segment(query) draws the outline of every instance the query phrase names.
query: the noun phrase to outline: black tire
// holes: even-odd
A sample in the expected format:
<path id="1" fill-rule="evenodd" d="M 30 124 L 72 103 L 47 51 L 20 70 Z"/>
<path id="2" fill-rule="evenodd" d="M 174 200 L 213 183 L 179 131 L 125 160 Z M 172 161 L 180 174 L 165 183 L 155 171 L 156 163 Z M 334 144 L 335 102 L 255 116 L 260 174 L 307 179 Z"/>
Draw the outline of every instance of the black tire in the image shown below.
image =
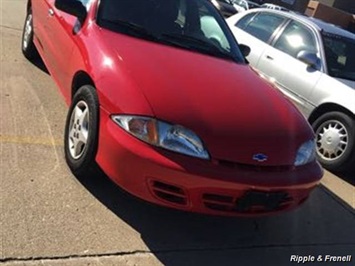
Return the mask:
<path id="1" fill-rule="evenodd" d="M 316 135 L 317 149 L 317 157 L 319 161 L 326 169 L 337 172 L 341 172 L 354 169 L 355 159 L 355 119 L 343 113 L 339 112 L 329 112 L 321 116 L 312 123 L 312 126 Z M 342 140 L 342 143 L 338 142 Z"/>
<path id="2" fill-rule="evenodd" d="M 35 58 L 38 57 L 38 53 L 34 44 L 33 39 L 34 35 L 33 26 L 33 20 L 32 9 L 29 9 L 27 13 L 23 29 L 21 46 L 22 52 L 25 57 L 30 60 Z"/>
<path id="3" fill-rule="evenodd" d="M 79 178 L 82 178 L 88 175 L 97 165 L 95 161 L 95 157 L 97 152 L 99 129 L 99 102 L 95 88 L 89 85 L 85 85 L 78 90 L 74 97 L 68 112 L 65 128 L 64 145 L 64 149 L 66 161 L 73 174 Z M 83 140 L 87 139 L 85 144 Z"/>

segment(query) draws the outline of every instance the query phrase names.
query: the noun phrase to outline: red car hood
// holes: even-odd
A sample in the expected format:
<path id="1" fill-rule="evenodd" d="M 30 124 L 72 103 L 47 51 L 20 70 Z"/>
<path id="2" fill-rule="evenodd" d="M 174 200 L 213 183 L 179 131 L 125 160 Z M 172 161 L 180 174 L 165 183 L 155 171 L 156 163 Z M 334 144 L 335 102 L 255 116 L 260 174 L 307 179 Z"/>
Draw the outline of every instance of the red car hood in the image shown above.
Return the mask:
<path id="1" fill-rule="evenodd" d="M 313 137 L 312 131 L 303 117 L 282 95 L 258 76 L 249 66 L 189 51 L 137 39 L 114 33 L 103 31 L 103 36 L 114 50 L 115 55 L 119 58 L 118 63 L 126 70 L 147 99 L 155 115 L 158 119 L 181 125 L 194 131 L 203 141 L 212 158 L 246 164 L 279 165 L 293 165 L 298 148 L 305 141 Z M 260 153 L 266 155 L 269 159 L 263 163 L 253 160 L 253 156 Z"/>

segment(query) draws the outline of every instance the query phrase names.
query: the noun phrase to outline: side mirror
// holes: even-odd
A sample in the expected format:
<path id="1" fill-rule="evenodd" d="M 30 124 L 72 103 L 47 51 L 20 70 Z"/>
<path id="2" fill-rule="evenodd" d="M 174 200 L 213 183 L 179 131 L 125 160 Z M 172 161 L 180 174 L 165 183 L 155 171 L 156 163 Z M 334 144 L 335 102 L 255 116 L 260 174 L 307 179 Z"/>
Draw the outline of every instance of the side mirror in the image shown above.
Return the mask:
<path id="1" fill-rule="evenodd" d="M 316 54 L 315 53 L 303 50 L 297 54 L 297 59 L 303 62 L 309 66 L 315 68 L 315 69 L 319 69 L 320 65 L 320 60 Z"/>
<path id="2" fill-rule="evenodd" d="M 87 15 L 87 11 L 86 8 L 80 1 L 76 0 L 55 0 L 55 6 L 57 9 L 69 14 L 70 14 L 78 18 L 80 22 L 83 22 L 85 19 Z"/>
<path id="3" fill-rule="evenodd" d="M 250 54 L 251 50 L 249 46 L 243 44 L 239 44 L 239 48 L 243 56 L 246 57 Z"/>

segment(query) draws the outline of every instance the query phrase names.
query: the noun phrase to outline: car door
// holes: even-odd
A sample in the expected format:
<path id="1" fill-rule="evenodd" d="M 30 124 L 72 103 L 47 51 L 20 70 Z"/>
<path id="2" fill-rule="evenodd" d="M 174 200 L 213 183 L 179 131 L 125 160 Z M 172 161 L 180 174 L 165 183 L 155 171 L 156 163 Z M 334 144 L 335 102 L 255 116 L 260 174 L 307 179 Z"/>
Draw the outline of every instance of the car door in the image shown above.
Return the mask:
<path id="1" fill-rule="evenodd" d="M 278 38 L 273 41 L 273 45 L 264 50 L 257 67 L 261 72 L 274 79 L 281 90 L 303 111 L 309 109 L 312 104 L 309 99 L 313 89 L 319 80 L 322 74 L 322 68 L 320 60 L 318 66 L 311 67 L 297 58 L 301 51 L 305 51 L 316 54 L 320 58 L 319 44 L 315 33 L 312 29 L 301 23 L 293 20 L 291 20 L 287 25 Z"/>
<path id="2" fill-rule="evenodd" d="M 74 40 L 76 33 L 74 29 L 77 25 L 79 23 L 77 18 L 59 10 L 55 8 L 55 0 L 43 0 L 47 5 L 48 10 L 47 12 L 48 14 L 46 22 L 46 31 L 47 37 L 46 42 L 44 45 L 46 63 L 49 67 L 49 69 L 55 80 L 60 84 L 69 78 L 69 69 L 68 65 L 74 48 Z"/>
<path id="3" fill-rule="evenodd" d="M 48 13 L 48 5 L 47 1 L 32 1 L 31 10 L 32 8 L 33 18 L 33 24 L 35 35 L 34 34 L 35 39 L 39 45 L 38 49 L 41 54 L 45 53 L 44 52 L 44 45 L 48 42 L 47 27 L 47 22 L 49 14 Z"/>
<path id="4" fill-rule="evenodd" d="M 285 22 L 285 18 L 278 15 L 272 14 L 268 12 L 263 12 L 257 13 L 253 12 L 248 14 L 236 22 L 231 28 L 239 43 L 248 45 L 251 49 L 251 52 L 247 59 L 250 63 L 254 67 L 258 65 L 259 60 L 265 49 L 269 46 L 268 44 L 274 34 L 280 29 L 281 25 Z"/>

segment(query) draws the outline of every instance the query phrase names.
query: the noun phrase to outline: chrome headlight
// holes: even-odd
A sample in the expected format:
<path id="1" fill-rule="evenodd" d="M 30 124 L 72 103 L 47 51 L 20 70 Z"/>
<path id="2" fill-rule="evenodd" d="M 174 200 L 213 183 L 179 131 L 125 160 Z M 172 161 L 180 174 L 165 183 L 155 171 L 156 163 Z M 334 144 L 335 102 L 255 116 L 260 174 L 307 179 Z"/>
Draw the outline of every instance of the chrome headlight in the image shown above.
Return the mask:
<path id="1" fill-rule="evenodd" d="M 204 159 L 210 159 L 209 155 L 202 142 L 198 136 L 194 132 L 179 125 L 173 125 L 160 121 L 156 119 L 142 116 L 119 115 L 115 115 L 111 117 L 120 127 L 137 138 L 149 144 L 179 153 Z"/>
<path id="2" fill-rule="evenodd" d="M 315 141 L 313 140 L 309 140 L 301 145 L 297 152 L 297 153 L 294 165 L 297 166 L 299 166 L 307 164 L 315 160 Z"/>

